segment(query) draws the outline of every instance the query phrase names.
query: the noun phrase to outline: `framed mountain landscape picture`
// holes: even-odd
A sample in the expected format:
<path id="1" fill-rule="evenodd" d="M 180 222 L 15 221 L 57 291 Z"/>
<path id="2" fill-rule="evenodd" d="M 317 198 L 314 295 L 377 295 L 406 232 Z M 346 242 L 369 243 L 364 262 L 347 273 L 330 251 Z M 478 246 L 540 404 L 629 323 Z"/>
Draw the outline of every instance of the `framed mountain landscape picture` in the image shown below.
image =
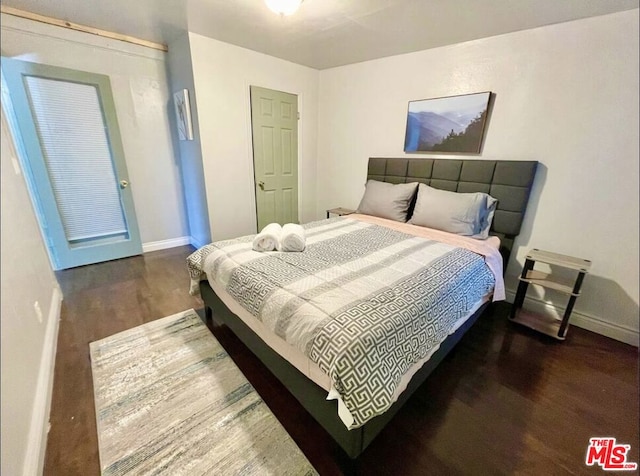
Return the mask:
<path id="1" fill-rule="evenodd" d="M 471 94 L 413 101 L 409 101 L 404 150 L 406 152 L 440 152 L 480 154 L 491 92 Z"/>

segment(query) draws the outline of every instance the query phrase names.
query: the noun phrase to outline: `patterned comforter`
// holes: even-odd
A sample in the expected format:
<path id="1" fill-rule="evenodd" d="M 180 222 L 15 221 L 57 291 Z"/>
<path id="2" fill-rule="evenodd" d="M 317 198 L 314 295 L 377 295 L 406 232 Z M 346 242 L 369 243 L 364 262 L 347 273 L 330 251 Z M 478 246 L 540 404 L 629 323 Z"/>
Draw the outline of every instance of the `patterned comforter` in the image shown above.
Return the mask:
<path id="1" fill-rule="evenodd" d="M 387 410 L 394 401 L 394 393 L 402 377 L 411 366 L 424 359 L 452 332 L 454 324 L 469 312 L 475 304 L 493 290 L 496 278 L 480 255 L 468 250 L 355 219 L 340 217 L 306 224 L 307 246 L 303 253 L 257 252 L 252 250 L 252 236 L 217 242 L 204 247 L 187 258 L 193 284 L 197 283 L 205 272 L 209 281 L 216 281 L 245 309 L 288 343 L 301 351 L 330 377 L 333 390 L 350 415 L 348 427 L 355 428 Z"/>

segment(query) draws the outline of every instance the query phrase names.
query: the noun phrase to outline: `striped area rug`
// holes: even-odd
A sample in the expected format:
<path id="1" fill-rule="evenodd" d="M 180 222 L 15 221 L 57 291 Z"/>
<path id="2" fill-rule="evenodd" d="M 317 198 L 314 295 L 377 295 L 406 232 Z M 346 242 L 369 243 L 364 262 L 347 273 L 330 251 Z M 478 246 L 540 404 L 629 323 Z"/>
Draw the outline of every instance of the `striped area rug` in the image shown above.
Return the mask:
<path id="1" fill-rule="evenodd" d="M 228 355 L 192 309 L 151 322 L 90 344 L 101 467 L 103 475 L 317 475 L 308 461 Z"/>

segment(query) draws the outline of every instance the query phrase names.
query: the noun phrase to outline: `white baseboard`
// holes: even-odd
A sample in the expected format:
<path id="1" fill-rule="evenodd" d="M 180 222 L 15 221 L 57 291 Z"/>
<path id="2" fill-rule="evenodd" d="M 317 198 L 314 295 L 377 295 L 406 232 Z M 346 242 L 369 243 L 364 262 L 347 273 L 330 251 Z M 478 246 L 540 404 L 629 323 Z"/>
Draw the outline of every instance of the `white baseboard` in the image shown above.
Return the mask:
<path id="1" fill-rule="evenodd" d="M 184 237 L 145 243 L 142 244 L 143 252 L 144 253 L 166 249 L 181 246 L 187 245 L 191 243 L 192 238 L 185 235 Z"/>
<path id="2" fill-rule="evenodd" d="M 43 474 L 44 463 L 49 427 L 49 419 L 51 407 L 55 364 L 61 307 L 63 296 L 60 288 L 56 286 L 53 290 L 49 311 L 42 352 L 33 409 L 31 419 L 23 472 L 23 476 L 35 476 Z"/>
<path id="3" fill-rule="evenodd" d="M 574 309 L 571 315 L 570 325 L 582 328 L 636 347 L 639 347 L 639 334 L 638 330 L 617 324 L 605 321 L 597 317 L 580 312 Z M 524 306 L 534 312 L 558 318 L 562 317 L 565 309 L 548 303 L 544 301 L 527 296 L 525 300 Z M 512 303 L 516 295 L 514 290 L 507 290 L 507 300 Z"/>

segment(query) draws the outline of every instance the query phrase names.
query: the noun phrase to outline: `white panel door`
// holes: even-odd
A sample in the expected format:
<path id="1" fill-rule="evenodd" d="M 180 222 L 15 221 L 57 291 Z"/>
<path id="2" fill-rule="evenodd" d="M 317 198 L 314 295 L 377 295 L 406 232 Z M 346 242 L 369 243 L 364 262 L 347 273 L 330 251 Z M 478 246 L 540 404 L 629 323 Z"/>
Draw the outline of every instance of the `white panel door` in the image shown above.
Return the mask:
<path id="1" fill-rule="evenodd" d="M 268 224 L 274 222 L 282 224 L 289 223 L 298 223 L 298 122 L 297 95 L 251 86 L 251 100 L 253 149 L 257 219 L 258 231 Z"/>

